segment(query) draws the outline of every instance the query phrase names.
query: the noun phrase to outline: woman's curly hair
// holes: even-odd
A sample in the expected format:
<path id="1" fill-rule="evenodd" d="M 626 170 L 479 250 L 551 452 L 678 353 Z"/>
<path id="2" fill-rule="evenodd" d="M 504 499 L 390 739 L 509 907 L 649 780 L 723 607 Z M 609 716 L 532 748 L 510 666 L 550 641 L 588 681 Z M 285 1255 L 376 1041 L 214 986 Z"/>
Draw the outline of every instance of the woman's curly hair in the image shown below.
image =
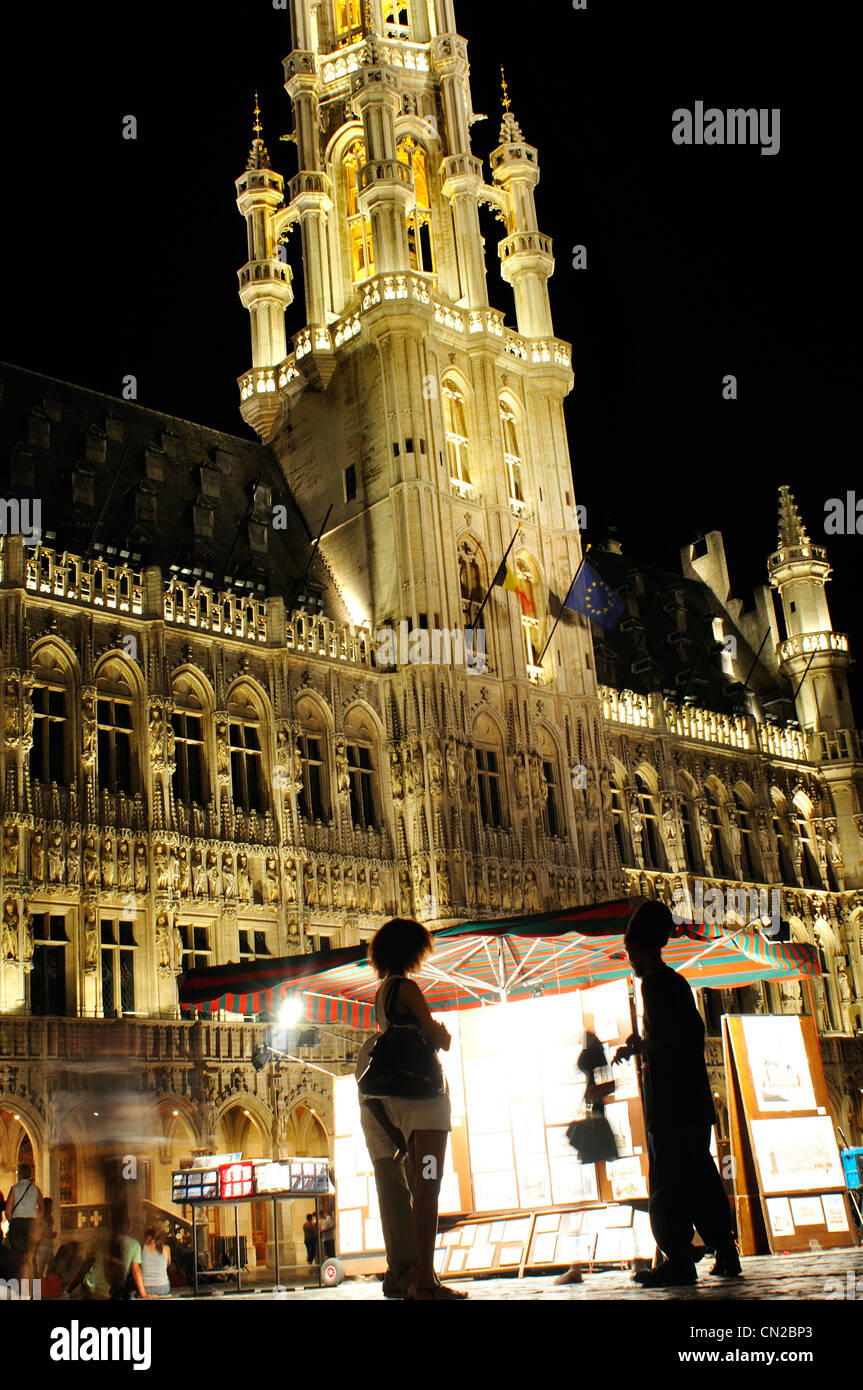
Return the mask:
<path id="1" fill-rule="evenodd" d="M 376 933 L 369 945 L 368 958 L 380 979 L 388 975 L 405 975 L 415 972 L 434 948 L 433 936 L 424 925 L 414 919 L 406 918 L 394 918 L 385 923 Z"/>

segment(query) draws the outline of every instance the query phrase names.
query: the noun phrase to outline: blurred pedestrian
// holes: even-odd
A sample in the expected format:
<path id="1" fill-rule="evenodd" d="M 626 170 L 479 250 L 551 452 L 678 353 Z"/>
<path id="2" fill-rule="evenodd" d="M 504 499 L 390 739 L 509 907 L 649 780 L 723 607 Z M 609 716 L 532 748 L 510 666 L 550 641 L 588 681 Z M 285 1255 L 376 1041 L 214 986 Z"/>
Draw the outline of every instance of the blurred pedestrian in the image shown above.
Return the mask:
<path id="1" fill-rule="evenodd" d="M 170 1295 L 171 1288 L 168 1276 L 168 1270 L 171 1261 L 170 1250 L 166 1248 L 165 1238 L 162 1230 L 152 1225 L 145 1233 L 142 1252 L 141 1269 L 146 1295 L 150 1297 L 165 1297 Z"/>
<path id="2" fill-rule="evenodd" d="M 41 1217 L 44 1209 L 42 1195 L 32 1178 L 30 1165 L 22 1162 L 19 1166 L 19 1180 L 11 1189 L 6 1201 L 6 1215 L 9 1222 L 8 1238 L 10 1247 L 23 1258 L 30 1254 L 34 1239 L 36 1219 Z"/>
<path id="3" fill-rule="evenodd" d="M 306 1249 L 308 1262 L 310 1265 L 315 1263 L 317 1258 L 318 1234 L 314 1211 L 307 1214 L 306 1219 L 303 1225 L 303 1236 Z"/>
<path id="4" fill-rule="evenodd" d="M 49 1263 L 53 1257 L 56 1234 L 53 1215 L 53 1199 L 46 1196 L 43 1200 L 43 1210 L 36 1233 L 33 1272 L 35 1278 L 41 1278 L 46 1271 Z"/>
<path id="5" fill-rule="evenodd" d="M 625 932 L 625 946 L 635 973 L 642 981 L 644 1037 L 634 1034 L 616 1051 L 615 1062 L 638 1055 L 643 1061 L 644 1095 L 649 1157 L 649 1214 L 654 1237 L 665 1258 L 655 1269 L 638 1272 L 636 1281 L 650 1288 L 694 1284 L 697 1278 L 692 1253 L 693 1225 L 717 1257 L 710 1274 L 735 1278 L 741 1271 L 727 1195 L 709 1149 L 711 1128 L 717 1122 L 704 1055 L 704 1026 L 687 981 L 664 963 L 660 955 L 674 928 L 670 910 L 659 901 L 648 901 L 635 910 Z"/>

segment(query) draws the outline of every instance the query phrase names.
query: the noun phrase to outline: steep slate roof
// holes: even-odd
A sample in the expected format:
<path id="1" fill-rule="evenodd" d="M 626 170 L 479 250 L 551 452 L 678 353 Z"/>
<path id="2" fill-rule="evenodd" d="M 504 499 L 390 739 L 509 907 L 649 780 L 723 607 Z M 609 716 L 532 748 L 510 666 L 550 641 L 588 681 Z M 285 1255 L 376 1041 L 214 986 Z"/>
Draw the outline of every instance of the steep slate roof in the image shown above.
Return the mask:
<path id="1" fill-rule="evenodd" d="M 735 637 L 739 648 L 736 669 L 745 675 L 757 655 L 705 583 L 650 566 L 633 557 L 594 546 L 588 558 L 602 577 L 626 601 L 628 612 L 618 627 L 604 634 L 595 628 L 594 637 L 599 682 L 644 693 L 659 689 L 673 696 L 678 704 L 688 693 L 700 707 L 731 714 L 741 695 L 741 688 L 722 670 L 722 647 L 713 637 L 712 618 L 722 617 L 725 637 Z M 790 701 L 791 691 L 761 659 L 749 678 L 749 686 L 762 702 Z M 794 718 L 791 706 L 773 709 L 781 717 Z M 677 614 L 685 613 L 685 628 L 678 628 Z"/>
<path id="2" fill-rule="evenodd" d="M 265 446 L 126 401 L 0 363 L 0 493 L 6 497 L 41 498 L 43 540 L 54 549 L 80 555 L 113 547 L 141 560 L 125 560 L 136 569 L 157 564 L 168 580 L 172 564 L 201 572 L 193 576 L 213 588 L 237 588 L 237 579 L 249 581 L 256 592 L 292 600 L 307 566 L 320 518 L 304 519 L 271 451 Z M 309 584 L 323 595 L 327 616 L 345 620 L 347 612 L 321 556 L 316 557 Z M 195 507 L 212 507 L 212 533 L 195 532 Z M 274 529 L 271 506 L 286 507 L 286 529 Z M 255 526 L 267 546 L 252 548 Z M 269 490 L 270 509 L 262 492 L 254 498 L 255 484 Z"/>

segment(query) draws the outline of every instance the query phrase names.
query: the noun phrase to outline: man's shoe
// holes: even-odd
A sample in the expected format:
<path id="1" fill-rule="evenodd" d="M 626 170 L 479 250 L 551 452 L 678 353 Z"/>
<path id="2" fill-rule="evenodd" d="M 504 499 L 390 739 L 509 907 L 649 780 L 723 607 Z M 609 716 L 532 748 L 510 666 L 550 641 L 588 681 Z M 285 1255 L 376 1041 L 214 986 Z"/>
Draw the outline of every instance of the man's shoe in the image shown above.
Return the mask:
<path id="1" fill-rule="evenodd" d="M 733 1244 L 725 1249 L 717 1251 L 716 1261 L 710 1271 L 711 1275 L 722 1278 L 732 1278 L 741 1277 L 742 1271 L 740 1260 L 736 1246 Z"/>
<path id="2" fill-rule="evenodd" d="M 697 1275 L 695 1265 L 690 1261 L 677 1261 L 667 1260 L 655 1268 L 638 1272 L 633 1276 L 633 1281 L 647 1288 L 658 1288 L 697 1284 Z"/>

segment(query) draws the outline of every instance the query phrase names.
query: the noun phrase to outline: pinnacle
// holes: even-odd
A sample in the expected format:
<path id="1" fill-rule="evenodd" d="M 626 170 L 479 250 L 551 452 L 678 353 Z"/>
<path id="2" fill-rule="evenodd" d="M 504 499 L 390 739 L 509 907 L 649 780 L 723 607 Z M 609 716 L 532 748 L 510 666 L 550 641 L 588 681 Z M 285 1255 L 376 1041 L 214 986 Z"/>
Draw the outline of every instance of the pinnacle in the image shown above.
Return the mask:
<path id="1" fill-rule="evenodd" d="M 811 543 L 805 526 L 801 518 L 793 495 L 788 485 L 781 485 L 779 492 L 779 548 L 807 546 Z"/>

